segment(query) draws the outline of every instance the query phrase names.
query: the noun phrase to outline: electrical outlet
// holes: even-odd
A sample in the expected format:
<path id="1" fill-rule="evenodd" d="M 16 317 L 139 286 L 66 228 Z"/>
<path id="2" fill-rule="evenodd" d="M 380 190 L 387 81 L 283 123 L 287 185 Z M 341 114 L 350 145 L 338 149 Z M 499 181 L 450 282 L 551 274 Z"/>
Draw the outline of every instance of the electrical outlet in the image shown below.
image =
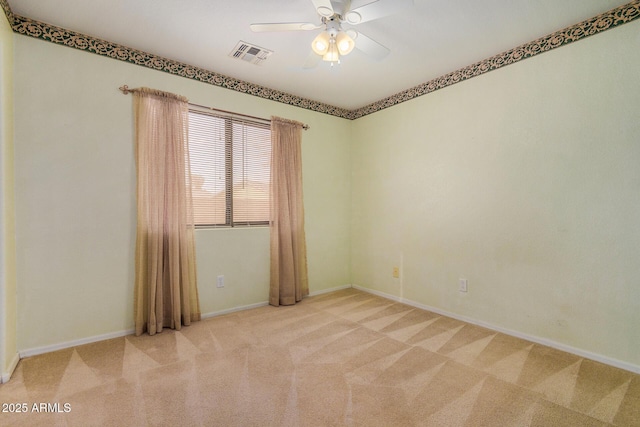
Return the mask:
<path id="1" fill-rule="evenodd" d="M 224 286 L 224 275 L 221 275 L 217 276 L 217 288 L 223 288 Z"/>
<path id="2" fill-rule="evenodd" d="M 400 272 L 399 267 L 393 267 L 393 273 L 392 273 L 394 278 L 399 278 L 400 276 Z"/>
<path id="3" fill-rule="evenodd" d="M 468 290 L 468 280 L 466 279 L 460 278 L 459 281 L 459 292 L 465 292 L 465 294 Z"/>

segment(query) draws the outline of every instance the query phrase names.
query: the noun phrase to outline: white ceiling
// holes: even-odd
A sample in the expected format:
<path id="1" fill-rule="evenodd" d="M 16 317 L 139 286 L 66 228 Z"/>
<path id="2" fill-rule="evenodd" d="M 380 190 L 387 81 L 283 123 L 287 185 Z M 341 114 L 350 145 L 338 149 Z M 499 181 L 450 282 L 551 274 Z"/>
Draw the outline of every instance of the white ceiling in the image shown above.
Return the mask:
<path id="1" fill-rule="evenodd" d="M 412 6 L 380 19 L 363 23 L 354 28 L 390 49 L 391 53 L 383 59 L 376 60 L 356 50 L 342 60 L 341 65 L 333 67 L 322 61 L 314 69 L 303 69 L 304 64 L 311 50 L 310 43 L 319 31 L 253 33 L 248 26 L 252 23 L 277 22 L 321 22 L 310 0 L 56 0 L 9 0 L 12 13 L 203 68 L 218 73 L 342 108 L 355 109 L 556 31 L 570 26 L 627 3 L 629 0 L 414 0 Z M 240 40 L 274 51 L 273 55 L 260 66 L 228 57 L 229 53 Z M 352 0 L 352 9 L 367 4 L 373 0 Z"/>

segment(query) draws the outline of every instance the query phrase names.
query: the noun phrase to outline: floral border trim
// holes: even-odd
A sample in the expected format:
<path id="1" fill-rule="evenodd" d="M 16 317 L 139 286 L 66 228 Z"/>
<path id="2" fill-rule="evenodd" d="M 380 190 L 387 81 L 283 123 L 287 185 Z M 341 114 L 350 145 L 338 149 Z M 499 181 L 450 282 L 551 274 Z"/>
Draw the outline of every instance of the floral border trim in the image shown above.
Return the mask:
<path id="1" fill-rule="evenodd" d="M 537 55 L 613 28 L 640 18 L 640 0 L 635 0 L 629 3 L 567 28 L 538 39 L 442 76 L 350 112 L 349 119 L 356 119 L 364 116 L 452 85 Z"/>
<path id="2" fill-rule="evenodd" d="M 307 109 L 340 117 L 347 118 L 349 110 L 265 87 L 173 60 L 134 49 L 51 25 L 13 14 L 13 32 L 20 34 L 119 60 L 221 87 L 298 107 Z"/>
<path id="3" fill-rule="evenodd" d="M 0 0 L 0 6 L 3 10 L 5 14 L 10 25 L 13 25 L 13 13 L 7 1 L 8 0 Z"/>
<path id="4" fill-rule="evenodd" d="M 315 101 L 241 80 L 204 69 L 127 47 L 13 14 L 7 0 L 0 0 L 0 4 L 14 32 L 47 41 L 191 79 L 240 92 L 302 108 L 343 118 L 353 120 L 486 73 L 616 27 L 640 18 L 640 0 L 635 0 L 585 21 L 442 76 L 360 108 L 350 110 Z"/>

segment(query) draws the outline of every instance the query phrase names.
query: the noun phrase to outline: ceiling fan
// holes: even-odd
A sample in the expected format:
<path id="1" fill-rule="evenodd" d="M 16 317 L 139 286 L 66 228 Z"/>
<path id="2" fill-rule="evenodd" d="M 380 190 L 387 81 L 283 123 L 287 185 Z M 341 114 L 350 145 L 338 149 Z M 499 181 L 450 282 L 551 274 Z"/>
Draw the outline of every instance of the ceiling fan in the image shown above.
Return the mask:
<path id="1" fill-rule="evenodd" d="M 376 59 L 381 59 L 390 53 L 389 49 L 376 41 L 352 28 L 343 29 L 343 24 L 356 25 L 365 22 L 379 19 L 397 12 L 402 9 L 413 4 L 413 0 L 377 0 L 356 8 L 351 9 L 351 0 L 311 0 L 321 20 L 320 24 L 305 22 L 275 23 L 255 23 L 250 25 L 251 30 L 255 32 L 294 31 L 311 31 L 323 28 L 325 29 L 314 39 L 311 46 L 313 51 L 305 63 L 304 68 L 312 68 L 316 66 L 320 59 L 330 62 L 332 66 L 336 63 L 340 63 L 340 57 L 348 54 L 355 48 Z"/>

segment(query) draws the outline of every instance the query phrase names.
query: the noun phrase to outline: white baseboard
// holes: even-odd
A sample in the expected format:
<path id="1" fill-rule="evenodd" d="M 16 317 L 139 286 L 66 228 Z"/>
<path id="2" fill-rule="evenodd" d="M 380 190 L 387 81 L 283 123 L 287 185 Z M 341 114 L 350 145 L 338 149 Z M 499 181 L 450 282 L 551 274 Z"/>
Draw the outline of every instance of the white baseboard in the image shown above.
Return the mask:
<path id="1" fill-rule="evenodd" d="M 309 297 L 317 296 L 320 295 L 337 291 L 351 288 L 352 286 L 351 284 L 347 284 L 345 285 L 339 286 L 327 289 L 326 289 L 310 292 Z"/>
<path id="2" fill-rule="evenodd" d="M 353 288 L 382 297 L 441 315 L 449 317 L 519 338 L 532 342 L 550 347 L 588 359 L 603 363 L 621 369 L 640 374 L 640 366 L 574 347 L 545 338 L 536 336 L 521 332 L 508 329 L 475 319 L 430 306 L 407 299 L 353 284 Z"/>
<path id="3" fill-rule="evenodd" d="M 235 312 L 242 311 L 250 309 L 262 307 L 268 305 L 268 301 L 263 301 L 265 302 L 261 302 L 248 305 L 240 306 L 213 312 L 206 313 L 201 315 L 202 319 L 209 318 L 229 314 Z"/>
<path id="4" fill-rule="evenodd" d="M 19 353 L 15 353 L 8 367 L 8 372 L 3 372 L 1 377 L 0 379 L 0 383 L 7 383 L 10 379 L 20 359 L 20 357 Z"/>
<path id="5" fill-rule="evenodd" d="M 515 337 L 550 347 L 632 372 L 640 374 L 640 366 L 570 346 L 548 339 L 512 330 L 434 307 L 372 289 L 366 288 L 361 286 L 350 284 L 313 292 L 308 296 L 315 296 L 350 288 L 356 289 L 418 308 L 480 326 Z M 9 380 L 20 359 L 72 347 L 133 334 L 134 329 L 120 331 L 51 345 L 23 350 L 16 354 L 12 360 L 7 373 L 2 373 L 1 382 L 5 383 Z M 203 314 L 202 318 L 208 318 L 269 305 L 267 301 L 257 303 Z"/>
<path id="6" fill-rule="evenodd" d="M 202 314 L 201 318 L 209 318 L 223 315 L 245 310 L 262 307 L 270 304 L 266 301 L 257 303 L 243 306 L 240 306 L 228 309 Z M 349 284 L 322 290 L 310 292 L 309 297 L 316 296 L 341 290 L 346 289 L 353 287 Z"/>
<path id="7" fill-rule="evenodd" d="M 134 329 L 127 330 L 110 333 L 74 340 L 68 341 L 61 343 L 29 349 L 23 350 L 19 352 L 20 359 L 46 353 L 81 345 L 129 335 L 135 333 Z"/>
<path id="8" fill-rule="evenodd" d="M 121 331 L 100 335 L 79 339 L 51 345 L 33 348 L 20 351 L 19 356 L 20 359 L 46 353 L 86 344 L 130 335 L 135 333 L 135 329 L 129 329 Z M 262 302 L 254 304 L 219 311 L 202 314 L 202 318 L 218 316 L 234 312 L 263 306 L 268 304 L 268 302 Z"/>
<path id="9" fill-rule="evenodd" d="M 81 345 L 129 335 L 135 333 L 135 329 L 130 329 L 121 331 L 69 341 L 60 343 L 23 350 L 16 355 L 15 360 L 12 364 L 13 367 L 10 373 L 2 375 L 2 382 L 7 374 L 7 381 L 20 359 L 46 353 Z M 248 305 L 240 306 L 213 312 L 205 313 L 200 316 L 204 319 L 219 316 L 236 312 L 260 307 L 268 305 L 268 301 Z M 343 286 L 315 292 L 314 295 L 331 292 L 352 287 L 350 285 Z"/>
<path id="10" fill-rule="evenodd" d="M 270 304 L 266 301 L 257 303 L 243 306 L 240 306 L 228 309 L 202 314 L 201 318 L 209 318 L 223 315 L 245 310 L 262 307 Z M 320 295 L 333 292 L 340 290 L 347 289 L 353 287 L 349 284 L 322 290 L 310 292 L 309 297 Z"/>

